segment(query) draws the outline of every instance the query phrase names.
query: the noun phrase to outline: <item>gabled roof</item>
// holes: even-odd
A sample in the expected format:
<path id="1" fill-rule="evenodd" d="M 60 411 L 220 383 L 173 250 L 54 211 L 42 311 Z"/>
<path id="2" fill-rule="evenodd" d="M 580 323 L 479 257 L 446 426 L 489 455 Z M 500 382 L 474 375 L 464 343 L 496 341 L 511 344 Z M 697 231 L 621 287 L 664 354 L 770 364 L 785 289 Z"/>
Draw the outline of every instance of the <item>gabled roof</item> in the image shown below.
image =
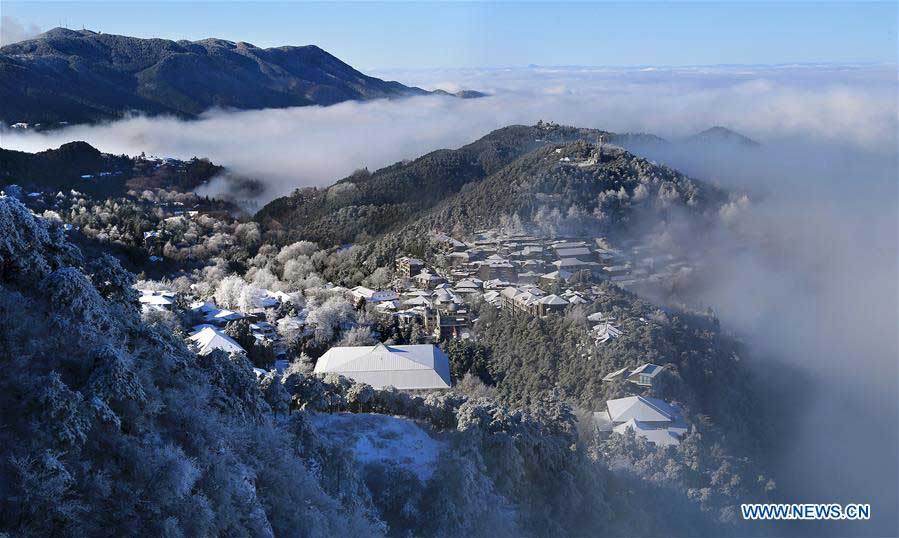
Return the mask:
<path id="1" fill-rule="evenodd" d="M 564 248 L 556 249 L 557 255 L 561 258 L 574 258 L 580 256 L 590 256 L 592 253 L 589 248 L 585 247 L 571 247 L 569 248 Z"/>
<path id="2" fill-rule="evenodd" d="M 657 375 L 662 371 L 662 367 L 652 363 L 646 363 L 636 368 L 631 374 L 631 376 L 639 374 L 647 375 L 651 377 L 655 377 Z"/>
<path id="3" fill-rule="evenodd" d="M 212 302 L 206 301 L 196 301 L 190 304 L 190 309 L 196 311 L 205 312 L 203 313 L 218 311 L 216 307 Z"/>
<path id="4" fill-rule="evenodd" d="M 142 295 L 139 299 L 139 303 L 145 304 L 163 306 L 169 306 L 175 304 L 175 301 L 170 298 L 160 295 Z"/>
<path id="5" fill-rule="evenodd" d="M 370 298 L 375 292 L 375 290 L 360 285 L 355 287 L 350 290 L 355 295 L 360 296 L 366 298 Z"/>
<path id="6" fill-rule="evenodd" d="M 230 321 L 241 319 L 246 316 L 242 313 L 224 309 L 219 311 L 212 316 L 215 319 Z"/>
<path id="7" fill-rule="evenodd" d="M 603 377 L 601 381 L 613 381 L 628 375 L 629 371 L 628 367 L 625 367 L 618 370 L 612 372 Z"/>
<path id="8" fill-rule="evenodd" d="M 677 446 L 680 442 L 679 435 L 686 431 L 685 430 L 654 427 L 633 419 L 627 421 L 612 428 L 616 433 L 623 434 L 629 429 L 633 430 L 635 435 L 644 438 L 648 441 L 660 446 Z"/>
<path id="9" fill-rule="evenodd" d="M 495 291 L 491 291 L 485 292 L 482 296 L 483 300 L 490 302 L 491 301 L 499 297 L 500 293 L 494 290 Z"/>
<path id="10" fill-rule="evenodd" d="M 429 291 L 425 290 L 410 290 L 406 295 L 412 296 L 429 297 L 433 294 Z"/>
<path id="11" fill-rule="evenodd" d="M 431 307 L 431 302 L 423 296 L 417 296 L 413 298 L 403 302 L 404 305 L 418 306 L 422 306 Z"/>
<path id="12" fill-rule="evenodd" d="M 548 280 L 566 280 L 574 274 L 565 270 L 557 270 L 545 274 L 540 277 Z"/>
<path id="13" fill-rule="evenodd" d="M 198 354 L 205 355 L 210 353 L 215 350 L 221 350 L 230 353 L 245 353 L 245 350 L 235 341 L 226 334 L 211 327 L 206 327 L 188 338 L 197 344 L 198 348 Z"/>
<path id="14" fill-rule="evenodd" d="M 680 416 L 675 407 L 661 400 L 642 396 L 631 396 L 607 401 L 607 406 L 610 418 L 614 423 L 625 422 L 632 419 L 644 422 L 673 422 Z"/>
<path id="15" fill-rule="evenodd" d="M 537 301 L 541 304 L 548 305 L 569 305 L 568 301 L 567 301 L 557 295 L 553 294 L 542 298 Z"/>
<path id="16" fill-rule="evenodd" d="M 506 287 L 508 288 L 503 289 L 501 293 L 502 296 L 509 298 L 513 298 L 517 295 L 523 292 L 520 290 L 514 287 Z"/>
<path id="17" fill-rule="evenodd" d="M 410 265 L 424 265 L 424 262 L 421 260 L 416 258 L 412 258 L 404 256 L 400 258 L 396 261 L 399 261 L 407 263 Z"/>
<path id="18" fill-rule="evenodd" d="M 315 373 L 338 373 L 378 388 L 393 386 L 399 389 L 436 389 L 449 388 L 451 383 L 447 356 L 435 345 L 388 346 L 380 343 L 374 346 L 333 347 L 319 358 L 314 369 Z"/>
<path id="19" fill-rule="evenodd" d="M 583 261 L 577 258 L 563 258 L 552 263 L 559 268 L 568 267 L 572 267 L 587 266 L 596 265 L 596 263 L 594 262 Z"/>

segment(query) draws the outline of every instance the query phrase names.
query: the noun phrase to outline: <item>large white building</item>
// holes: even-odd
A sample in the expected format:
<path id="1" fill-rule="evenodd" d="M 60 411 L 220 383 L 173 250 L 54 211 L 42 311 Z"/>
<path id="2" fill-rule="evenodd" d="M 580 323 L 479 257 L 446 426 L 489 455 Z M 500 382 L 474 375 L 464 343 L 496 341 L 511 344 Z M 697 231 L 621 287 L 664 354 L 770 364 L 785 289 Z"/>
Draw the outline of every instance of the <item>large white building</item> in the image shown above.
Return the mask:
<path id="1" fill-rule="evenodd" d="M 620 434 L 625 434 L 628 429 L 633 430 L 635 435 L 642 437 L 659 446 L 671 446 L 679 444 L 681 438 L 687 431 L 687 425 L 677 407 L 659 399 L 640 396 L 632 396 L 606 401 L 607 409 L 593 414 L 595 423 L 600 431 L 605 432 L 613 431 Z"/>
<path id="2" fill-rule="evenodd" d="M 333 347 L 319 358 L 314 369 L 314 373 L 336 373 L 370 385 L 377 389 L 391 386 L 403 390 L 447 389 L 451 386 L 448 357 L 435 345 L 407 345 L 389 346 L 379 343 L 375 346 Z"/>

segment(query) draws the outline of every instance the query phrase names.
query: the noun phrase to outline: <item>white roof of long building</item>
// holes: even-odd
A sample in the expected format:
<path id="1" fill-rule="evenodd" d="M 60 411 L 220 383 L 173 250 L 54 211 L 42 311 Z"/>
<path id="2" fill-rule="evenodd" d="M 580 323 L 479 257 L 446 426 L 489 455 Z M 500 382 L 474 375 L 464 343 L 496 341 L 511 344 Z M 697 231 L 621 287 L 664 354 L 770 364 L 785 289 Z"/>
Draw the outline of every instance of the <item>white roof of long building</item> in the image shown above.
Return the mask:
<path id="1" fill-rule="evenodd" d="M 171 298 L 160 295 L 143 295 L 139 297 L 139 302 L 143 304 L 157 305 L 160 306 L 169 306 L 175 304 L 175 301 Z"/>
<path id="2" fill-rule="evenodd" d="M 626 422 L 632 419 L 643 422 L 672 422 L 677 420 L 679 416 L 677 409 L 662 400 L 640 396 L 631 396 L 607 401 L 607 406 L 610 418 L 614 423 Z"/>
<path id="3" fill-rule="evenodd" d="M 337 373 L 377 388 L 392 386 L 401 390 L 424 389 L 442 389 L 451 387 L 448 357 L 435 345 L 412 345 L 388 346 L 380 343 L 374 346 L 333 347 L 319 358 L 314 369 L 314 373 Z"/>

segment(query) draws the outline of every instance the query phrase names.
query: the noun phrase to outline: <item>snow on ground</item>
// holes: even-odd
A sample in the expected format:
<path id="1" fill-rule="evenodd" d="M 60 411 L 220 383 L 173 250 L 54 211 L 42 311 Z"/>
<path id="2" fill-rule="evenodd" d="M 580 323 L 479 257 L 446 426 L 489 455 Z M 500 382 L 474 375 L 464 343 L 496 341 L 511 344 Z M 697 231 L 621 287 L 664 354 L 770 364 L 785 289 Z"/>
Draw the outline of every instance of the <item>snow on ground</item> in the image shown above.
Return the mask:
<path id="1" fill-rule="evenodd" d="M 415 422 L 405 418 L 374 414 L 363 414 L 341 413 L 339 414 L 318 414 L 313 417 L 312 421 L 321 437 L 327 443 L 350 448 L 358 462 L 363 465 L 375 462 L 402 467 L 414 473 L 423 481 L 428 480 L 434 472 L 440 454 L 446 447 L 446 443 L 433 438 Z"/>

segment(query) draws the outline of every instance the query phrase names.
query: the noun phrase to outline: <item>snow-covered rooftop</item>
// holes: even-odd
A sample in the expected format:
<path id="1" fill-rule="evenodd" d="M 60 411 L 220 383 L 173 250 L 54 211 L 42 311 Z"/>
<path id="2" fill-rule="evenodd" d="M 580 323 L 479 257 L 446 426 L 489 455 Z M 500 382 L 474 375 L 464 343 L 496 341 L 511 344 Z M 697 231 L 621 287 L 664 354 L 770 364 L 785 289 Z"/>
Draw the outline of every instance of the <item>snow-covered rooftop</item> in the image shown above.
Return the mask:
<path id="1" fill-rule="evenodd" d="M 314 369 L 315 373 L 337 373 L 368 384 L 375 388 L 382 388 L 388 386 L 406 390 L 423 389 L 442 389 L 451 387 L 448 358 L 439 348 L 433 345 L 412 345 L 390 346 L 380 343 L 374 346 L 332 347 L 319 358 Z"/>

